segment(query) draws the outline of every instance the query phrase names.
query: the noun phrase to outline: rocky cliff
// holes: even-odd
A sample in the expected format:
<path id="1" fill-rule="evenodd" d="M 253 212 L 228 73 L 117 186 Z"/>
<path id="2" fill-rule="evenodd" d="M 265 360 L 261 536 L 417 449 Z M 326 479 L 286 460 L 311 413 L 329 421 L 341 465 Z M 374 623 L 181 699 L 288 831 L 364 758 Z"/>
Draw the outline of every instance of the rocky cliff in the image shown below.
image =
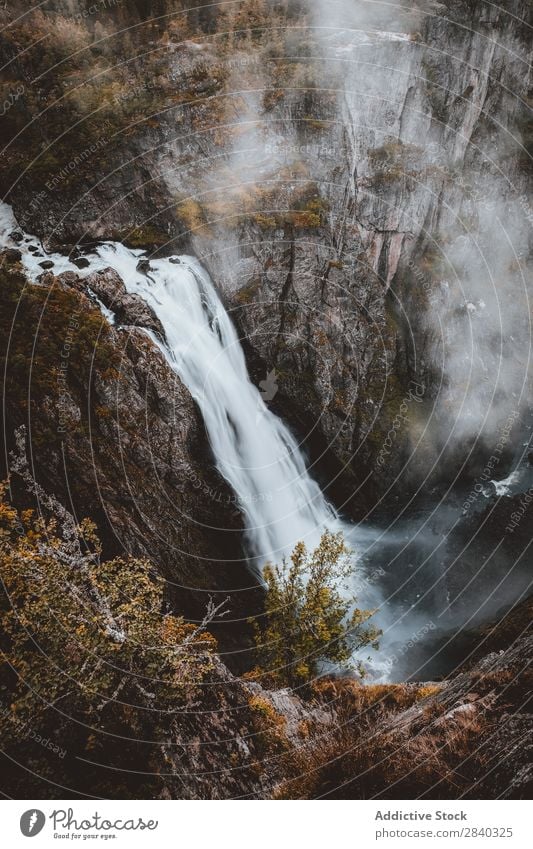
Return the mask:
<path id="1" fill-rule="evenodd" d="M 530 378 L 519 351 L 527 336 L 524 289 L 530 222 L 523 198 L 530 184 L 527 54 L 529 4 L 515 0 L 498 9 L 481 2 L 421 3 L 400 8 L 392 19 L 355 5 L 350 12 L 340 7 L 336 30 L 327 27 L 321 2 L 247 2 L 201 14 L 169 0 L 148 11 L 141 3 L 116 6 L 96 15 L 76 15 L 77 3 L 48 3 L 46 12 L 12 17 L 2 35 L 3 51 L 10 60 L 10 85 L 25 89 L 7 113 L 6 131 L 19 141 L 4 150 L 3 181 L 23 225 L 50 241 L 74 245 L 110 235 L 153 250 L 191 250 L 206 262 L 242 330 L 256 375 L 276 369 L 279 389 L 274 403 L 301 434 L 323 479 L 346 510 L 361 518 L 386 496 L 416 488 L 440 458 L 427 483 L 431 486 L 475 473 L 513 405 L 524 410 L 523 386 Z M 62 37 L 12 58 L 49 19 Z M 497 369 L 502 356 L 514 366 Z"/>
<path id="2" fill-rule="evenodd" d="M 189 394 L 145 331 L 158 325 L 143 301 L 125 293 L 122 281 L 111 271 L 93 274 L 82 281 L 71 271 L 57 277 L 44 271 L 37 286 L 28 283 L 13 252 L 1 254 L 2 362 L 6 376 L 4 420 L 8 451 L 13 448 L 15 431 L 21 424 L 27 425 L 36 479 L 63 500 L 79 519 L 89 515 L 97 523 L 107 556 L 123 552 L 150 557 L 167 580 L 167 594 L 175 609 L 200 618 L 210 596 L 219 600 L 230 597 L 230 615 L 219 638 L 234 648 L 232 634 L 236 630 L 241 648 L 246 645 L 246 618 L 257 609 L 261 593 L 244 565 L 240 539 L 242 528 L 236 498 L 216 471 L 200 417 Z M 98 302 L 110 305 L 124 323 L 113 327 L 103 316 Z M 29 500 L 13 480 L 15 503 L 24 504 Z M 239 666 L 239 652 L 233 662 Z"/>
<path id="3" fill-rule="evenodd" d="M 328 9 L 318 0 L 250 0 L 197 10 L 182 0 L 107 4 L 95 14 L 77 0 L 53 0 L 32 11 L 16 0 L 1 12 L 2 106 L 0 184 L 22 227 L 69 254 L 81 270 L 94 241 L 110 237 L 155 254 L 188 251 L 202 258 L 238 327 L 255 382 L 273 374 L 272 408 L 290 423 L 306 448 L 314 474 L 345 514 L 360 520 L 415 519 L 443 496 L 452 513 L 470 494 L 490 501 L 431 529 L 447 540 L 451 566 L 436 586 L 463 621 L 479 593 L 508 604 L 527 591 L 528 536 L 520 490 L 507 495 L 475 488 L 503 477 L 527 455 L 530 387 L 528 274 L 531 220 L 531 83 L 528 60 L 530 3 L 510 0 L 498 7 L 476 0 L 407 4 L 390 17 L 357 3 Z M 177 719 L 151 770 L 162 776 L 148 788 L 131 787 L 129 793 L 199 798 L 360 794 L 359 773 L 371 768 L 371 794 L 526 796 L 531 779 L 523 743 L 530 731 L 527 666 L 532 646 L 517 633 L 494 653 L 445 682 L 373 689 L 329 681 L 303 699 L 235 678 L 223 661 L 239 672 L 249 666 L 246 618 L 261 607 L 261 592 L 243 567 L 238 504 L 215 468 L 198 410 L 146 331 L 161 333 L 158 321 L 111 270 L 81 278 L 46 266 L 36 287 L 24 278 L 15 247 L 2 254 L 1 287 L 6 398 L 4 429 L 8 451 L 18 425 L 27 424 L 36 478 L 81 517 L 89 514 L 98 524 L 107 554 L 147 555 L 165 579 L 172 609 L 200 619 L 207 596 L 229 597 L 230 620 L 214 624 L 223 651 L 201 713 Z M 500 590 L 500 578 L 517 562 L 520 579 Z M 368 741 L 375 737 L 386 754 L 385 767 Z M 27 497 L 13 480 L 13 499 L 27 507 Z M 102 789 L 99 767 L 90 775 L 96 794 Z M 401 757 L 412 753 L 412 776 Z M 101 314 L 111 308 L 115 325 Z"/>

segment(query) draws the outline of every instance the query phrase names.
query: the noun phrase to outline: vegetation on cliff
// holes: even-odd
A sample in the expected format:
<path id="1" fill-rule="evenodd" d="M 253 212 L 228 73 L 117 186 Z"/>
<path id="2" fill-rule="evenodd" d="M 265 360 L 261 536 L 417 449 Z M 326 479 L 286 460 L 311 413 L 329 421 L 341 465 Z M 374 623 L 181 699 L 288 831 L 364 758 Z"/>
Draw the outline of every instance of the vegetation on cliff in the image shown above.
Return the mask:
<path id="1" fill-rule="evenodd" d="M 104 560 L 93 522 L 77 522 L 63 506 L 32 479 L 25 454 L 24 429 L 17 432 L 17 455 L 12 457 L 12 471 L 34 495 L 41 510 L 16 510 L 5 483 L 0 489 L 0 563 L 3 595 L 0 607 L 2 664 L 0 728 L 4 742 L 0 770 L 6 769 L 12 797 L 62 798 L 88 794 L 113 798 L 227 798 L 247 796 L 263 798 L 369 798 L 446 798 L 496 796 L 525 797 L 531 777 L 527 748 L 522 745 L 531 723 L 531 674 L 527 667 L 532 638 L 520 637 L 510 649 L 488 657 L 450 681 L 434 684 L 363 685 L 352 678 L 321 677 L 303 687 L 299 698 L 286 689 L 273 691 L 232 676 L 221 662 L 208 627 L 216 609 L 212 604 L 201 624 L 192 625 L 170 612 L 164 604 L 163 582 L 149 561 L 127 556 Z M 300 544 L 293 553 L 291 580 L 272 569 L 266 617 L 273 638 L 282 627 L 279 610 L 292 594 L 292 613 L 305 608 L 307 620 L 293 620 L 298 633 L 282 634 L 284 642 L 308 653 L 305 670 L 295 669 L 299 683 L 313 671 L 316 650 L 324 658 L 331 637 L 344 645 L 339 623 L 344 610 L 329 583 L 345 553 L 341 538 L 326 534 L 317 550 L 308 556 Z M 307 592 L 298 584 L 304 569 L 310 570 L 312 590 Z M 357 627 L 358 641 L 365 643 L 370 635 Z"/>
<path id="2" fill-rule="evenodd" d="M 2 659 L 0 728 L 9 751 L 28 752 L 34 739 L 50 741 L 44 749 L 28 756 L 43 778 L 56 773 L 46 760 L 75 744 L 78 756 L 94 757 L 105 751 L 115 763 L 125 765 L 143 740 L 163 739 L 174 714 L 193 709 L 201 687 L 212 670 L 216 641 L 205 628 L 218 610 L 211 604 L 202 623 L 191 625 L 167 610 L 163 602 L 164 582 L 147 560 L 125 556 L 104 561 L 94 523 L 86 519 L 78 524 L 59 502 L 32 480 L 24 453 L 24 429 L 18 433 L 19 456 L 11 464 L 39 500 L 40 514 L 32 510 L 19 511 L 9 502 L 6 483 L 0 486 L 0 563 L 3 592 L 0 609 Z M 129 795 L 139 779 L 129 775 L 117 787 Z"/>
<path id="3" fill-rule="evenodd" d="M 484 387 L 495 339 L 502 339 L 501 311 L 487 309 L 486 282 L 450 280 L 444 253 L 469 268 L 464 233 L 484 236 L 477 194 L 503 198 L 489 216 L 506 218 L 509 232 L 531 221 L 525 176 L 531 144 L 531 121 L 510 102 L 525 99 L 519 3 L 511 16 L 494 9 L 478 23 L 482 3 L 456 2 L 406 42 L 375 40 L 373 73 L 347 71 L 342 86 L 321 60 L 318 31 L 300 0 L 251 0 L 187 10 L 184 0 L 112 2 L 98 14 L 71 14 L 89 4 L 51 0 L 43 11 L 14 0 L 0 11 L 4 148 L 0 154 L 0 180 L 24 230 L 41 233 L 46 245 L 112 237 L 136 248 L 167 249 L 171 240 L 191 241 L 198 256 L 216 257 L 218 283 L 236 312 L 249 357 L 281 377 L 276 409 L 303 432 L 318 422 L 311 454 L 342 465 L 350 495 L 369 477 L 352 514 L 365 517 L 393 480 L 389 503 L 403 511 L 407 494 L 430 468 L 451 480 L 458 466 L 436 454 L 458 422 L 455 388 L 433 414 L 440 369 L 435 343 L 442 324 L 450 338 L 482 326 L 471 386 Z M 111 328 L 76 275 L 43 276 L 37 286 L 27 284 L 12 248 L 0 270 L 0 300 L 7 456 L 18 424 L 31 422 L 32 472 L 47 488 L 36 485 L 20 452 L 11 465 L 12 479 L 0 488 L 1 648 L 0 722 L 6 783 L 13 797 L 84 795 L 146 798 L 527 796 L 533 778 L 526 740 L 531 738 L 530 616 L 510 614 L 497 632 L 479 632 L 469 666 L 442 683 L 363 685 L 356 679 L 325 676 L 330 663 L 346 668 L 353 651 L 371 649 L 378 638 L 369 616 L 337 592 L 347 570 L 343 540 L 327 533 L 314 553 L 299 544 L 287 564 L 265 568 L 265 606 L 254 619 L 256 668 L 246 677 L 231 675 L 209 633 L 216 606 L 202 618 L 206 596 L 233 588 L 228 659 L 246 664 L 251 644 L 244 622 L 262 603 L 242 590 L 239 511 L 213 465 L 192 400 L 141 329 L 123 314 Z M 486 552 L 499 549 L 504 569 L 528 553 L 527 521 L 501 544 L 502 513 L 514 510 L 512 497 L 487 507 L 488 531 L 477 516 L 445 544 L 458 547 L 453 570 L 439 562 L 443 595 L 478 605 L 476 575 L 503 600 L 498 561 Z M 509 282 L 520 266 L 496 262 L 499 296 L 517 307 L 502 335 L 518 332 L 520 302 Z M 486 410 L 513 404 L 512 368 L 492 393 Z M 494 160 L 520 196 L 517 220 L 507 186 L 499 188 Z M 241 147 L 259 160 L 264 141 L 269 162 L 242 169 Z M 345 73 L 345 47 L 330 41 L 326 52 Z M 507 130 L 520 131 L 523 149 L 516 154 Z M 412 378 L 425 398 L 408 406 Z M 463 390 L 459 367 L 443 383 Z M 460 209 L 459 237 L 445 216 Z M 483 408 L 465 395 L 460 410 Z M 392 87 L 387 76 L 397 60 L 399 72 Z M 486 25 L 496 35 L 487 48 Z M 424 477 L 424 498 L 434 485 Z M 468 539 L 481 541 L 468 553 Z"/>
<path id="4" fill-rule="evenodd" d="M 290 563 L 268 564 L 263 571 L 266 584 L 265 613 L 254 621 L 258 668 L 253 672 L 272 685 L 298 687 L 315 679 L 328 662 L 349 667 L 354 653 L 366 647 L 376 647 L 380 631 L 370 624 L 365 625 L 374 613 L 370 610 L 361 610 L 355 607 L 356 599 L 341 594 L 340 589 L 354 567 L 342 534 L 325 531 L 318 545 L 313 552 L 308 552 L 303 542 L 297 544 L 290 558 Z"/>

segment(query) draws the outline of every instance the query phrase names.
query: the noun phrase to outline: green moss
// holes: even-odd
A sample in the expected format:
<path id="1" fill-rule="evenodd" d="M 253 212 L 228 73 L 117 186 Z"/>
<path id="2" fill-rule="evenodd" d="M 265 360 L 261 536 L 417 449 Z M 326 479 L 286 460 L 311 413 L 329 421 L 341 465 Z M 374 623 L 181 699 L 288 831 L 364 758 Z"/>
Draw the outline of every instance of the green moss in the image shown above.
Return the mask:
<path id="1" fill-rule="evenodd" d="M 314 118 L 310 116 L 305 116 L 304 120 L 308 129 L 320 132 L 328 128 L 329 124 L 329 121 L 319 120 Z"/>
<path id="2" fill-rule="evenodd" d="M 321 223 L 321 218 L 316 212 L 303 210 L 305 211 L 288 212 L 285 217 L 285 221 L 293 226 L 297 229 L 311 229 L 318 228 Z"/>
<path id="3" fill-rule="evenodd" d="M 260 286 L 260 280 L 254 280 L 246 286 L 242 288 L 237 292 L 236 299 L 239 303 L 243 305 L 251 303 L 259 290 Z"/>
<path id="4" fill-rule="evenodd" d="M 195 230 L 206 224 L 205 212 L 201 204 L 195 199 L 189 197 L 180 202 L 177 206 L 176 211 L 178 217 L 188 231 Z"/>
<path id="5" fill-rule="evenodd" d="M 168 243 L 168 234 L 154 226 L 150 225 L 146 225 L 132 230 L 122 231 L 115 231 L 114 237 L 117 241 L 121 241 L 129 247 L 134 248 L 144 248 L 148 249 L 163 246 Z"/>
<path id="6" fill-rule="evenodd" d="M 272 229 L 290 226 L 296 229 L 316 229 L 324 223 L 324 214 L 329 209 L 329 205 L 317 192 L 315 186 L 311 183 L 311 187 L 305 186 L 293 195 L 292 208 L 285 211 L 264 213 L 260 212 L 252 213 L 250 217 L 263 229 Z"/>
<path id="7" fill-rule="evenodd" d="M 0 332 L 2 347 L 0 353 L 0 367 L 5 375 L 5 390 L 12 419 L 18 423 L 32 412 L 32 437 L 36 442 L 51 446 L 58 442 L 57 422 L 52 420 L 47 398 L 58 416 L 65 393 L 86 410 L 89 385 L 97 376 L 107 378 L 117 375 L 121 359 L 110 338 L 110 330 L 99 309 L 93 306 L 82 295 L 54 284 L 50 287 L 30 285 L 16 269 L 1 267 L 0 272 Z M 88 419 L 78 422 L 68 422 L 69 426 L 82 431 L 88 429 Z"/>

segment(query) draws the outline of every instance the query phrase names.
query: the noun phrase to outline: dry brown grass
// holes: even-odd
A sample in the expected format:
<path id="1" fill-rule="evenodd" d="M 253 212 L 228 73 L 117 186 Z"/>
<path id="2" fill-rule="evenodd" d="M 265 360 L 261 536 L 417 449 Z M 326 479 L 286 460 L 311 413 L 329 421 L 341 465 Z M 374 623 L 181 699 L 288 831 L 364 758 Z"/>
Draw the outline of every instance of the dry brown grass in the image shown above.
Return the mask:
<path id="1" fill-rule="evenodd" d="M 473 782 L 483 769 L 482 756 L 477 753 L 478 744 L 490 727 L 489 715 L 481 703 L 468 703 L 450 711 L 435 697 L 442 688 L 438 685 L 377 685 L 365 687 L 349 681 L 327 681 L 317 684 L 316 693 L 321 699 L 332 704 L 340 720 L 339 724 L 327 733 L 313 737 L 296 751 L 292 749 L 289 778 L 278 788 L 277 798 L 313 798 L 325 796 L 329 798 L 414 798 L 424 795 L 437 798 L 456 798 Z M 413 707 L 406 717 L 404 712 Z"/>

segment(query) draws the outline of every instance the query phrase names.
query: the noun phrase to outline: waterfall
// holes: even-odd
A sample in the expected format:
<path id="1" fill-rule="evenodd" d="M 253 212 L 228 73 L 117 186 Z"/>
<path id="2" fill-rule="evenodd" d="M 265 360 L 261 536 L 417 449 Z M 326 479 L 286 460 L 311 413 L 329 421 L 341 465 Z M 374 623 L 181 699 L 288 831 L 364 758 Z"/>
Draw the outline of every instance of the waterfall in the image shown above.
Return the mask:
<path id="1" fill-rule="evenodd" d="M 268 409 L 259 391 L 250 380 L 242 348 L 236 330 L 207 273 L 194 258 L 187 256 L 151 260 L 149 272 L 145 275 L 136 270 L 139 255 L 121 245 L 105 244 L 97 249 L 100 267 L 112 267 L 120 274 L 129 293 L 140 295 L 152 308 L 164 328 L 166 339 L 161 347 L 169 363 L 187 387 L 201 411 L 217 468 L 233 489 L 245 520 L 245 540 L 250 563 L 258 573 L 267 560 L 278 561 L 291 552 L 298 541 L 302 540 L 312 549 L 325 529 L 338 530 L 342 527 L 339 517 L 309 474 L 296 439 L 284 423 Z"/>
<path id="2" fill-rule="evenodd" d="M 283 422 L 268 409 L 259 391 L 250 380 L 238 335 L 207 273 L 193 257 L 185 256 L 151 260 L 148 274 L 136 270 L 143 251 L 129 249 L 119 243 L 106 242 L 96 248 L 96 255 L 89 256 L 90 266 L 82 271 L 59 254 L 46 254 L 38 239 L 21 232 L 16 244 L 9 235 L 19 229 L 9 206 L 3 204 L 0 210 L 0 245 L 17 247 L 22 253 L 22 262 L 34 281 L 43 271 L 39 263 L 45 258 L 54 262 L 54 274 L 71 269 L 81 276 L 110 267 L 120 275 L 128 292 L 142 297 L 153 309 L 165 331 L 165 340 L 153 338 L 200 408 L 217 468 L 232 488 L 245 521 L 245 542 L 250 565 L 259 576 L 266 561 L 278 561 L 289 555 L 298 541 L 303 540 L 309 548 L 314 548 L 326 528 L 335 531 L 343 529 L 343 523 L 308 472 L 303 455 L 294 436 Z"/>
<path id="3" fill-rule="evenodd" d="M 71 270 L 81 277 L 110 267 L 119 274 L 128 292 L 141 296 L 153 310 L 164 329 L 165 339 L 160 339 L 151 331 L 146 331 L 191 393 L 202 414 L 216 466 L 233 490 L 244 519 L 246 552 L 250 567 L 260 579 L 265 562 L 279 562 L 290 555 L 297 542 L 304 541 L 309 551 L 316 547 L 324 531 L 342 531 L 353 552 L 354 570 L 350 585 L 338 589 L 352 597 L 355 592 L 362 607 L 382 607 L 381 593 L 376 583 L 365 577 L 364 550 L 373 545 L 379 533 L 368 529 L 362 530 L 343 522 L 310 474 L 297 441 L 287 426 L 268 409 L 259 391 L 250 380 L 242 347 L 235 328 L 207 273 L 194 257 L 185 256 L 151 259 L 148 272 L 138 270 L 139 259 L 146 253 L 114 242 L 104 242 L 87 255 L 89 266 L 81 270 L 63 255 L 46 253 L 38 239 L 20 232 L 9 206 L 0 203 L 0 247 L 14 247 L 21 251 L 23 267 L 35 283 L 43 272 L 40 262 L 44 259 L 52 261 L 54 274 Z M 386 675 L 387 669 L 383 662 L 372 658 L 373 675 Z M 107 320 L 113 321 L 113 315 L 96 299 Z M 377 625 L 386 625 L 379 613 L 374 619 Z M 15 230 L 19 232 L 14 241 L 10 236 Z"/>

